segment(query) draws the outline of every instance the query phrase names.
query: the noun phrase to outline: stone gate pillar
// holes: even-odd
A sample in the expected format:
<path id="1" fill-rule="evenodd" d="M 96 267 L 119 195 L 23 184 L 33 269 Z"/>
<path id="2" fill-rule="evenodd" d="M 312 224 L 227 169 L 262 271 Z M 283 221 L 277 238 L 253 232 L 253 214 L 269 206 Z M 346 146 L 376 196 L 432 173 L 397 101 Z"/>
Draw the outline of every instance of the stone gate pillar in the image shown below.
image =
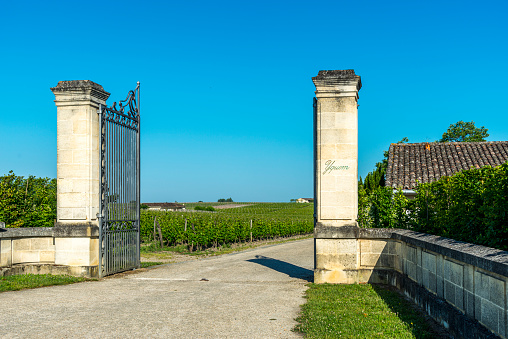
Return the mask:
<path id="1" fill-rule="evenodd" d="M 361 78 L 355 74 L 354 70 L 333 70 L 329 71 L 320 71 L 317 76 L 312 78 L 316 87 L 315 116 L 315 226 L 315 282 L 347 283 L 347 269 L 357 267 L 356 239 L 343 239 L 346 233 L 356 234 L 357 226 L 358 196 L 358 115 L 357 110 L 358 92 L 361 87 Z"/>
<path id="2" fill-rule="evenodd" d="M 65 265 L 75 267 L 75 274 L 95 276 L 99 262 L 98 227 L 97 214 L 99 210 L 100 199 L 99 195 L 100 159 L 99 147 L 100 143 L 100 131 L 99 118 L 97 112 L 100 104 L 105 105 L 110 93 L 104 91 L 103 87 L 89 80 L 78 80 L 74 81 L 60 81 L 57 86 L 51 89 L 55 96 L 55 103 L 57 107 L 57 219 L 54 231 L 55 243 L 55 264 Z"/>

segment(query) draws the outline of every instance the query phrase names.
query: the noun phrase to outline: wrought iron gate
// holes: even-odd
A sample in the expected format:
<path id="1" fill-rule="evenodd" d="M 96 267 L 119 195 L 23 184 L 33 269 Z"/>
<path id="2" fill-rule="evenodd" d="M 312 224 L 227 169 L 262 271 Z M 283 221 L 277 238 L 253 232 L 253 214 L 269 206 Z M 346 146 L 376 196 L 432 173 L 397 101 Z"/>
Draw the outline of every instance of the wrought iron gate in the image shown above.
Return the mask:
<path id="1" fill-rule="evenodd" d="M 139 249 L 140 239 L 140 121 L 139 100 L 140 86 L 139 81 L 135 90 L 129 91 L 126 99 L 119 102 L 118 109 L 115 101 L 111 107 L 100 105 L 99 109 L 100 129 L 100 153 L 101 161 L 100 186 L 99 241 L 99 277 L 119 272 L 140 267 L 140 254 Z"/>

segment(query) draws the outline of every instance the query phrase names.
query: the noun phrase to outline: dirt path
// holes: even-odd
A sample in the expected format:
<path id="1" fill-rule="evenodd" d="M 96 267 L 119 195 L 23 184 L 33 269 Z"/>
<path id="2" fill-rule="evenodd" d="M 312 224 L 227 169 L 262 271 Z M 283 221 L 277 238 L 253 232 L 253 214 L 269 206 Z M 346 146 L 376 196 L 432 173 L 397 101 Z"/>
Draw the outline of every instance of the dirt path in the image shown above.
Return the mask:
<path id="1" fill-rule="evenodd" d="M 137 338 L 141 337 L 160 338 L 297 338 L 301 336 L 290 330 L 297 324 L 294 320 L 299 312 L 299 306 L 305 302 L 303 296 L 308 281 L 313 279 L 313 239 L 307 239 L 257 248 L 237 253 L 166 265 L 99 281 L 21 291 L 0 293 L 0 302 L 2 306 L 1 337 L 10 338 Z"/>
<path id="2" fill-rule="evenodd" d="M 151 262 L 174 263 L 196 260 L 215 256 L 215 253 L 211 252 L 207 254 L 182 254 L 172 251 L 159 251 L 161 252 L 141 253 L 141 262 Z M 306 239 L 312 236 L 308 235 L 299 235 L 290 237 L 273 239 L 274 240 L 259 240 L 249 243 L 233 244 L 230 249 L 235 252 L 256 248 L 261 246 L 272 245 L 295 240 Z"/>
<path id="3" fill-rule="evenodd" d="M 251 204 L 225 204 L 223 205 L 217 205 L 212 207 L 215 209 L 224 209 L 237 208 L 242 207 L 251 206 Z"/>

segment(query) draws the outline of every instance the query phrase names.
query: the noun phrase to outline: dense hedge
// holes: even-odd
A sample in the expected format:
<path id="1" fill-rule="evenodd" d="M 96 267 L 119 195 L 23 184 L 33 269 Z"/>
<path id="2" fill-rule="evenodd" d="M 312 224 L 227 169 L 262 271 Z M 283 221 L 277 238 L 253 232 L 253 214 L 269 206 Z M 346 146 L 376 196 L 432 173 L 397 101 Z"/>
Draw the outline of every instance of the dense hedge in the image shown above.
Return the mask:
<path id="1" fill-rule="evenodd" d="M 267 239 L 312 233 L 313 229 L 312 212 L 312 206 L 304 206 L 305 214 L 279 207 L 277 214 L 273 203 L 271 208 L 265 208 L 263 213 L 256 213 L 251 206 L 235 208 L 226 211 L 210 212 L 182 212 L 142 211 L 141 218 L 141 236 L 144 241 L 150 241 L 154 239 L 154 218 L 159 223 L 165 245 L 187 244 L 191 250 L 219 246 L 227 244 L 250 241 L 251 231 L 253 240 Z M 187 229 L 184 228 L 187 221 Z M 282 206 L 286 204 L 277 204 Z"/>
<path id="2" fill-rule="evenodd" d="M 508 164 L 504 164 L 495 168 L 489 167 L 464 171 L 450 177 L 443 177 L 439 181 L 428 184 L 421 184 L 416 188 L 417 194 L 415 200 L 408 200 L 399 192 L 393 194 L 391 188 L 383 187 L 373 190 L 370 194 L 360 189 L 359 200 L 359 224 L 363 227 L 383 227 L 404 228 L 505 250 L 508 250 Z"/>
<path id="3" fill-rule="evenodd" d="M 56 179 L 29 177 L 16 176 L 11 170 L 8 175 L 0 176 L 0 221 L 6 222 L 6 227 L 52 227 L 56 218 Z"/>

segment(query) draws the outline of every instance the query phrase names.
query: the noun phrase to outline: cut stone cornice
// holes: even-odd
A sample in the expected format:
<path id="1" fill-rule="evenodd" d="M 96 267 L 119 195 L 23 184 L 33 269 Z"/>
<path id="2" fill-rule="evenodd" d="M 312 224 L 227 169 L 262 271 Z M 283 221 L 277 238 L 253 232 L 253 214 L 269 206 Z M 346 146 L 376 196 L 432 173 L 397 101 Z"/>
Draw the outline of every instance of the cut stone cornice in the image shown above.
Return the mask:
<path id="1" fill-rule="evenodd" d="M 323 70 L 319 71 L 318 75 L 312 79 L 316 87 L 316 97 L 322 97 L 353 96 L 358 99 L 358 92 L 362 86 L 360 77 L 355 74 L 354 70 L 350 69 L 348 70 Z"/>
<path id="2" fill-rule="evenodd" d="M 52 92 L 54 93 L 56 98 L 55 102 L 62 101 L 69 101 L 70 99 L 67 95 L 72 93 L 74 100 L 78 99 L 79 101 L 86 100 L 90 100 L 94 101 L 98 100 L 101 103 L 105 102 L 109 97 L 110 93 L 106 92 L 101 85 L 89 80 L 72 80 L 70 81 L 59 81 L 56 87 L 51 88 Z M 84 96 L 80 98 L 75 98 L 76 92 L 82 92 Z"/>

